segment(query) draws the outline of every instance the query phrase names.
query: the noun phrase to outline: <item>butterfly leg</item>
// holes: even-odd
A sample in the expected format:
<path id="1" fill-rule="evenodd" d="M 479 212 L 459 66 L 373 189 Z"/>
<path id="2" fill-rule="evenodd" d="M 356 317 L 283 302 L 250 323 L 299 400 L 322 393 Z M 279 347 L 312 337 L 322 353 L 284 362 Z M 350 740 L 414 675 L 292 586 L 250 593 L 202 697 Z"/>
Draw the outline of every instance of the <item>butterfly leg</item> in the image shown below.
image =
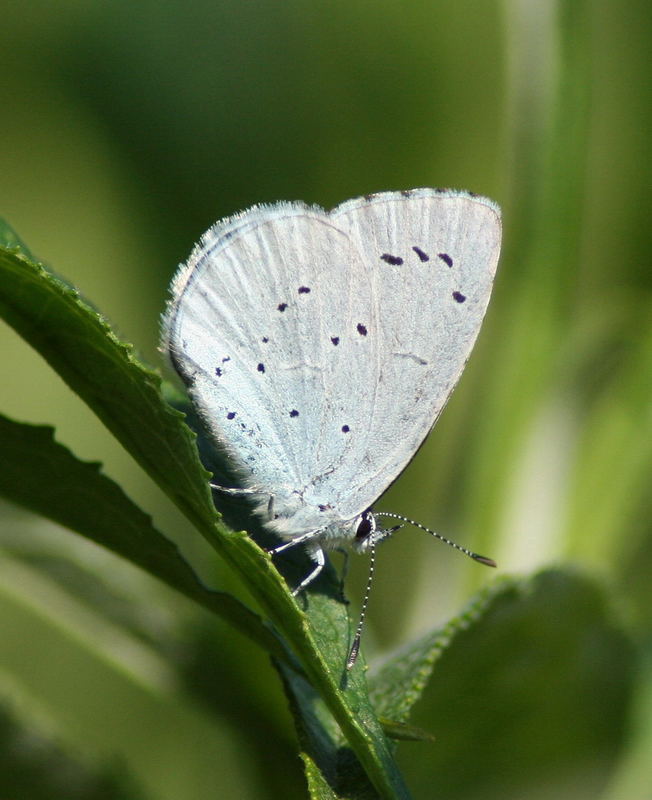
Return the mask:
<path id="1" fill-rule="evenodd" d="M 262 492 L 256 489 L 224 487 L 218 484 L 210 483 L 210 487 L 213 489 L 228 495 L 238 497 L 266 494 L 266 492 Z M 267 510 L 268 520 L 274 520 L 274 495 L 270 493 L 269 497 Z"/>
<path id="2" fill-rule="evenodd" d="M 295 596 L 298 594 L 310 584 L 314 580 L 315 580 L 325 565 L 325 554 L 322 548 L 316 544 L 310 544 L 310 540 L 319 535 L 320 530 L 313 530 L 292 539 L 268 551 L 270 555 L 274 555 L 301 544 L 305 544 L 308 553 L 315 564 L 314 568 L 311 571 L 291 593 Z"/>
<path id="3" fill-rule="evenodd" d="M 224 487 L 218 484 L 210 483 L 210 487 L 223 493 L 234 496 L 256 495 L 265 494 L 265 493 L 254 489 L 242 488 L 236 488 Z"/>
<path id="4" fill-rule="evenodd" d="M 323 549 L 316 546 L 308 551 L 316 566 L 311 571 L 292 592 L 292 596 L 296 596 L 302 591 L 311 583 L 315 580 L 322 570 L 325 564 L 325 555 Z"/>
<path id="5" fill-rule="evenodd" d="M 307 543 L 312 539 L 316 537 L 321 533 L 321 529 L 309 531 L 298 536 L 296 536 L 282 544 L 275 547 L 267 551 L 272 555 L 275 555 L 298 545 Z"/>
<path id="6" fill-rule="evenodd" d="M 343 556 L 343 563 L 341 579 L 343 584 L 348 574 L 349 564 L 349 551 L 342 547 L 338 547 L 334 549 Z"/>

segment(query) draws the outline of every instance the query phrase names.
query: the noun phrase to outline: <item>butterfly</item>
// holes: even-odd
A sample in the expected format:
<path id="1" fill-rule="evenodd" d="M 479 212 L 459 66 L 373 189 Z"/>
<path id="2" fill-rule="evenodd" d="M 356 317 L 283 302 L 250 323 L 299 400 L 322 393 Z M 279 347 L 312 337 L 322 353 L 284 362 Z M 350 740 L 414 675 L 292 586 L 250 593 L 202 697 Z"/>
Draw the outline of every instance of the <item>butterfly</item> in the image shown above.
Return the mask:
<path id="1" fill-rule="evenodd" d="M 220 491 L 251 496 L 267 528 L 283 540 L 271 553 L 303 545 L 314 565 L 293 592 L 305 590 L 325 565 L 325 550 L 347 544 L 359 552 L 370 551 L 400 526 L 384 530 L 371 506 L 409 463 L 440 415 L 469 358 L 487 308 L 500 251 L 501 223 L 499 206 L 487 199 L 463 191 L 417 189 L 373 194 L 347 201 L 330 211 L 296 202 L 259 205 L 211 226 L 175 277 L 163 322 L 162 347 L 184 383 L 211 442 L 228 457 L 240 484 L 237 488 L 217 487 Z M 492 566 L 494 562 L 453 544 L 475 559 Z"/>

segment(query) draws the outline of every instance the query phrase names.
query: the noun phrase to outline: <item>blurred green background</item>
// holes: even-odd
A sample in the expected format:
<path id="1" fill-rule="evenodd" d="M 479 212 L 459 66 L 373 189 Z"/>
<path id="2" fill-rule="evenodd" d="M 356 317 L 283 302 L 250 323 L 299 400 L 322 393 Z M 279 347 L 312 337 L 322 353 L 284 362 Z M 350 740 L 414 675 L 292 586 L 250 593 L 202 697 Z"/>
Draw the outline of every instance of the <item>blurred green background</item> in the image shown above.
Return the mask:
<path id="1" fill-rule="evenodd" d="M 0 210 L 35 254 L 79 288 L 151 364 L 157 364 L 158 319 L 173 271 L 211 222 L 257 202 L 295 198 L 329 207 L 365 192 L 426 186 L 465 188 L 494 198 L 504 209 L 504 249 L 490 311 L 467 371 L 435 432 L 379 507 L 407 514 L 498 561 L 503 573 L 525 574 L 549 564 L 571 564 L 603 584 L 614 615 L 639 654 L 635 693 L 609 769 L 592 795 L 608 800 L 652 798 L 648 760 L 652 745 L 652 533 L 649 483 L 652 460 L 652 295 L 649 131 L 652 118 L 652 12 L 648 3 L 445 0 L 441 2 L 219 0 L 163 3 L 150 1 L 6 3 L 2 13 Z M 304 791 L 290 720 L 275 672 L 255 649 L 135 568 L 55 526 L 2 502 L 0 577 L 0 797 L 132 798 L 301 797 Z M 58 438 L 83 459 L 98 460 L 172 539 L 210 585 L 240 591 L 212 553 L 94 417 L 35 353 L 3 324 L 0 410 L 18 420 L 56 424 Z M 373 658 L 448 620 L 478 588 L 496 578 L 415 531 L 404 531 L 381 548 L 364 647 Z M 433 744 L 403 745 L 401 761 L 418 797 L 427 797 Z M 367 563 L 352 561 L 348 587 L 359 598 Z M 474 789 L 439 787 L 432 797 L 481 797 L 481 781 Z M 546 728 L 531 729 L 532 742 L 545 742 Z"/>

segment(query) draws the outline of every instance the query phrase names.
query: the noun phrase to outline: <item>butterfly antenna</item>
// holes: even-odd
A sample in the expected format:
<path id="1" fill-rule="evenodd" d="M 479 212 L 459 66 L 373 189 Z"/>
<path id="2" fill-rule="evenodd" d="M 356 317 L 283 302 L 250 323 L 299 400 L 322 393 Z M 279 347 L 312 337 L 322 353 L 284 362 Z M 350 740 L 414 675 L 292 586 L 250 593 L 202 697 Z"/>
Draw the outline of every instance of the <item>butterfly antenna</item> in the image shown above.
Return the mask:
<path id="1" fill-rule="evenodd" d="M 350 671 L 356 662 L 360 647 L 362 633 L 364 625 L 375 567 L 375 545 L 370 545 L 370 563 L 368 577 L 358 623 L 352 646 L 346 664 L 346 669 Z"/>
<path id="2" fill-rule="evenodd" d="M 496 562 L 492 559 L 483 556 L 473 552 L 466 548 L 452 541 L 419 523 L 413 520 L 392 512 L 374 512 L 375 517 L 387 517 L 400 520 L 405 523 L 409 524 L 428 533 L 444 543 L 461 552 L 476 561 L 490 567 L 497 567 Z"/>
<path id="3" fill-rule="evenodd" d="M 359 619 L 354 639 L 346 664 L 346 669 L 349 670 L 355 665 L 359 651 L 361 642 L 361 638 L 365 620 L 375 567 L 375 544 L 372 543 L 369 548 L 370 556 L 370 564 L 367 582 Z M 403 527 L 402 523 L 391 528 L 387 533 L 390 534 Z"/>

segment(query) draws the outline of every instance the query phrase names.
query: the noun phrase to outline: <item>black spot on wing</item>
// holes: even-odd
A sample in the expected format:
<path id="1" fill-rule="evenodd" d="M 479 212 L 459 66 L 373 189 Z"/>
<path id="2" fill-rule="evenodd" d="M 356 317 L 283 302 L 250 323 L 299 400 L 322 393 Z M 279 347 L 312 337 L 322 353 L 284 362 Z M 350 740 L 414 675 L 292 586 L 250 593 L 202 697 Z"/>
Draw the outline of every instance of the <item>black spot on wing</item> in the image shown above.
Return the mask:
<path id="1" fill-rule="evenodd" d="M 288 305 L 287 303 L 283 302 L 279 304 L 278 303 L 277 310 L 282 313 L 283 312 L 287 309 Z"/>
<path id="2" fill-rule="evenodd" d="M 399 266 L 403 264 L 403 260 L 400 256 L 396 256 L 388 253 L 384 253 L 380 255 L 380 259 L 389 264 Z"/>
<path id="3" fill-rule="evenodd" d="M 257 371 L 261 373 L 265 373 L 265 367 L 263 363 L 258 363 L 257 367 Z"/>
<path id="4" fill-rule="evenodd" d="M 227 415 L 226 414 L 228 420 L 233 420 L 235 417 L 236 416 L 236 412 L 235 412 L 231 411 L 233 412 L 228 412 Z"/>
<path id="5" fill-rule="evenodd" d="M 306 294 L 310 293 L 311 289 L 308 287 L 304 286 L 300 286 L 298 289 L 298 293 L 301 294 Z"/>
<path id="6" fill-rule="evenodd" d="M 289 412 L 289 416 L 294 418 L 299 416 L 299 411 L 295 409 L 293 409 Z"/>
<path id="7" fill-rule="evenodd" d="M 346 424 L 341 427 L 341 431 L 344 433 L 348 433 L 350 431 L 350 427 Z"/>
<path id="8" fill-rule="evenodd" d="M 452 296 L 455 301 L 459 303 L 464 303 L 467 299 L 465 295 L 458 291 L 453 291 Z"/>
<path id="9" fill-rule="evenodd" d="M 366 326 L 361 323 L 358 323 L 356 327 L 358 332 L 361 336 L 366 336 L 368 331 L 367 330 Z"/>
<path id="10" fill-rule="evenodd" d="M 412 249 L 415 252 L 419 258 L 421 262 L 425 262 L 429 261 L 429 257 L 422 249 L 417 246 L 413 246 Z"/>
<path id="11" fill-rule="evenodd" d="M 438 258 L 442 260 L 448 267 L 452 267 L 453 265 L 453 260 L 449 254 L 445 253 L 438 253 Z"/>
<path id="12" fill-rule="evenodd" d="M 330 339 L 333 345 L 336 346 L 338 345 L 340 341 L 340 337 L 336 336 L 332 336 Z"/>

